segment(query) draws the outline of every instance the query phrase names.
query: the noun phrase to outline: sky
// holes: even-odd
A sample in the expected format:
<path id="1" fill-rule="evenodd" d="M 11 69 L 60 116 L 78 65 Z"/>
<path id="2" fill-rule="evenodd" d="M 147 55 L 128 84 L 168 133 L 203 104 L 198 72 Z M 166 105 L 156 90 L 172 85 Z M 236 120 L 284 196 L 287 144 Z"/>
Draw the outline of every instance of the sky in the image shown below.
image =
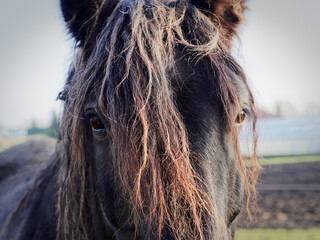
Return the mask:
<path id="1" fill-rule="evenodd" d="M 258 105 L 270 111 L 274 111 L 277 103 L 280 103 L 290 109 L 292 113 L 288 112 L 287 114 L 297 114 L 320 113 L 320 19 L 319 15 L 320 7 L 320 1 L 308 0 L 252 0 L 248 2 L 250 10 L 246 12 L 247 21 L 241 28 L 241 32 L 240 36 L 242 44 L 242 49 L 238 52 L 241 56 L 241 62 L 253 87 Z"/>
<path id="2" fill-rule="evenodd" d="M 59 110 L 60 103 L 55 100 L 64 83 L 69 64 L 72 58 L 72 48 L 73 44 L 65 29 L 58 6 L 58 1 L 52 0 L 48 1 L 38 0 L 14 0 L 1 2 L 0 15 L 0 110 L 1 115 L 0 120 L 0 125 L 7 127 L 28 127 L 33 119 L 44 122 L 50 119 L 53 110 Z"/>
<path id="3" fill-rule="evenodd" d="M 318 15 L 320 8 L 320 1 L 308 0 L 251 0 L 246 15 L 247 21 L 240 28 L 240 35 L 241 43 L 234 48 L 234 54 L 244 68 L 255 96 L 257 105 L 271 112 L 275 111 L 277 105 L 281 104 L 286 107 L 289 115 L 316 113 L 320 114 L 320 21 Z M 63 87 L 69 64 L 72 59 L 73 43 L 65 28 L 56 0 L 45 1 L 41 0 L 14 0 L 1 3 L 0 14 L 0 97 L 0 127 L 12 128 L 29 127 L 33 118 L 40 122 L 47 122 L 53 110 L 60 111 L 61 105 L 56 99 L 57 94 Z"/>

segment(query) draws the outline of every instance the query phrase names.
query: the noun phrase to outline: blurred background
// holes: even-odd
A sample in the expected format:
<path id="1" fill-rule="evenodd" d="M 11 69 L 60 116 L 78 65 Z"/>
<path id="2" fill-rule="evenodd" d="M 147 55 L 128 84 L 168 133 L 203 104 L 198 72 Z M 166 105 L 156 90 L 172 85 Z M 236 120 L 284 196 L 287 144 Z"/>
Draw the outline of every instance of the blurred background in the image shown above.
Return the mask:
<path id="1" fill-rule="evenodd" d="M 256 99 L 259 117 L 258 128 L 260 138 L 258 150 L 264 170 L 258 187 L 259 191 L 258 208 L 254 220 L 250 223 L 245 212 L 238 221 L 240 229 L 236 234 L 236 239 L 320 239 L 320 66 L 320 30 L 319 23 L 320 1 L 308 0 L 287 0 L 275 1 L 252 0 L 248 2 L 249 9 L 246 13 L 247 22 L 240 27 L 240 36 L 241 42 L 237 41 L 233 50 L 234 55 L 245 69 Z M 40 0 L 14 0 L 2 2 L 0 10 L 0 114 L 0 152 L 33 136 L 46 135 L 55 138 L 61 106 L 56 97 L 62 89 L 73 54 L 73 43 L 64 26 L 57 0 L 44 1 Z M 240 136 L 242 155 L 248 155 L 248 148 L 246 143 L 251 141 L 250 137 Z"/>

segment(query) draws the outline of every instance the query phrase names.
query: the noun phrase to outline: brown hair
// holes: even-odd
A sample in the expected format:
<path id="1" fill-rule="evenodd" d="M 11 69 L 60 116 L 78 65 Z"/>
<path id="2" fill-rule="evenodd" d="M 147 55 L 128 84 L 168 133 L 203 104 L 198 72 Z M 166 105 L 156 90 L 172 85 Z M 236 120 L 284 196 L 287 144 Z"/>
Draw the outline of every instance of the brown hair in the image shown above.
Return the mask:
<path id="1" fill-rule="evenodd" d="M 233 106 L 238 104 L 238 98 L 230 78 L 223 69 L 226 64 L 245 80 L 243 72 L 228 53 L 228 48 L 219 34 L 219 27 L 207 16 L 192 4 L 185 0 L 120 1 L 103 27 L 94 24 L 78 55 L 64 112 L 61 143 L 64 148 L 60 160 L 64 170 L 61 174 L 61 184 L 58 201 L 58 239 L 89 239 L 91 223 L 89 191 L 92 174 L 86 142 L 86 131 L 82 123 L 84 106 L 87 98 L 92 92 L 96 93 L 100 109 L 108 121 L 112 141 L 113 169 L 115 181 L 120 183 L 119 194 L 128 202 L 137 231 L 142 231 L 138 226 L 146 226 L 147 239 L 156 234 L 161 240 L 165 228 L 176 239 L 204 239 L 207 232 L 211 231 L 209 224 L 214 224 L 216 232 L 227 232 L 218 215 L 215 204 L 209 197 L 201 177 L 193 165 L 193 159 L 199 157 L 190 150 L 186 127 L 175 103 L 175 94 L 171 87 L 172 73 L 176 75 L 174 58 L 177 46 L 181 46 L 187 54 L 204 62 L 204 66 L 215 72 L 219 95 L 224 108 L 224 112 L 247 189 L 248 199 L 256 181 L 258 165 L 255 159 L 251 173 L 247 173 L 239 152 L 238 141 L 238 134 L 234 128 Z M 93 19 L 98 23 L 104 8 L 108 7 L 107 1 L 103 1 Z M 92 47 L 92 42 L 96 37 L 99 32 L 96 42 Z"/>

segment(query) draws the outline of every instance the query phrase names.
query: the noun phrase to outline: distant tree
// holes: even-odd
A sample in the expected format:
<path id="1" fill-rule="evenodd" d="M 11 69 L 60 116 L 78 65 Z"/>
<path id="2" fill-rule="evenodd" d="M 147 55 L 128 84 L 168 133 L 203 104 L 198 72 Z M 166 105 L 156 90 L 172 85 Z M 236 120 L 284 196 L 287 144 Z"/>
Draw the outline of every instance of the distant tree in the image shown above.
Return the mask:
<path id="1" fill-rule="evenodd" d="M 50 128 L 49 126 L 47 135 L 52 137 L 57 138 L 58 136 L 59 126 L 59 122 L 58 117 L 56 113 L 56 112 L 53 111 L 52 114 Z"/>
<path id="2" fill-rule="evenodd" d="M 290 102 L 286 101 L 278 101 L 276 104 L 276 115 L 280 117 L 289 117 L 296 116 L 298 114 L 297 111 L 294 106 Z"/>
<path id="3" fill-rule="evenodd" d="M 27 131 L 28 136 L 29 135 L 42 134 L 43 134 L 42 131 L 43 133 L 43 129 L 37 127 L 37 126 L 36 122 L 33 118 L 31 126 Z"/>
<path id="4" fill-rule="evenodd" d="M 30 128 L 28 129 L 27 134 L 30 135 L 40 134 L 41 135 L 45 135 L 56 138 L 58 137 L 59 121 L 56 113 L 53 110 L 52 114 L 50 126 L 47 128 L 38 128 L 35 120 L 33 120 Z"/>

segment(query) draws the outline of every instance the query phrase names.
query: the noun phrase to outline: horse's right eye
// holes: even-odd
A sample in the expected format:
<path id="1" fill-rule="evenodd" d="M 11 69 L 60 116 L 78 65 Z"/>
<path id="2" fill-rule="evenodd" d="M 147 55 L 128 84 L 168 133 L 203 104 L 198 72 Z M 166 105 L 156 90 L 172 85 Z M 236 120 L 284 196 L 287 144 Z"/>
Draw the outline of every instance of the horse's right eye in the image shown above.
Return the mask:
<path id="1" fill-rule="evenodd" d="M 246 117 L 246 112 L 243 110 L 239 113 L 238 114 L 235 121 L 236 124 L 242 124 L 244 121 Z"/>
<path id="2" fill-rule="evenodd" d="M 99 117 L 95 116 L 92 117 L 91 116 L 89 121 L 91 126 L 93 130 L 93 131 L 100 132 L 106 129 L 105 128 L 105 127 L 103 123 Z"/>

